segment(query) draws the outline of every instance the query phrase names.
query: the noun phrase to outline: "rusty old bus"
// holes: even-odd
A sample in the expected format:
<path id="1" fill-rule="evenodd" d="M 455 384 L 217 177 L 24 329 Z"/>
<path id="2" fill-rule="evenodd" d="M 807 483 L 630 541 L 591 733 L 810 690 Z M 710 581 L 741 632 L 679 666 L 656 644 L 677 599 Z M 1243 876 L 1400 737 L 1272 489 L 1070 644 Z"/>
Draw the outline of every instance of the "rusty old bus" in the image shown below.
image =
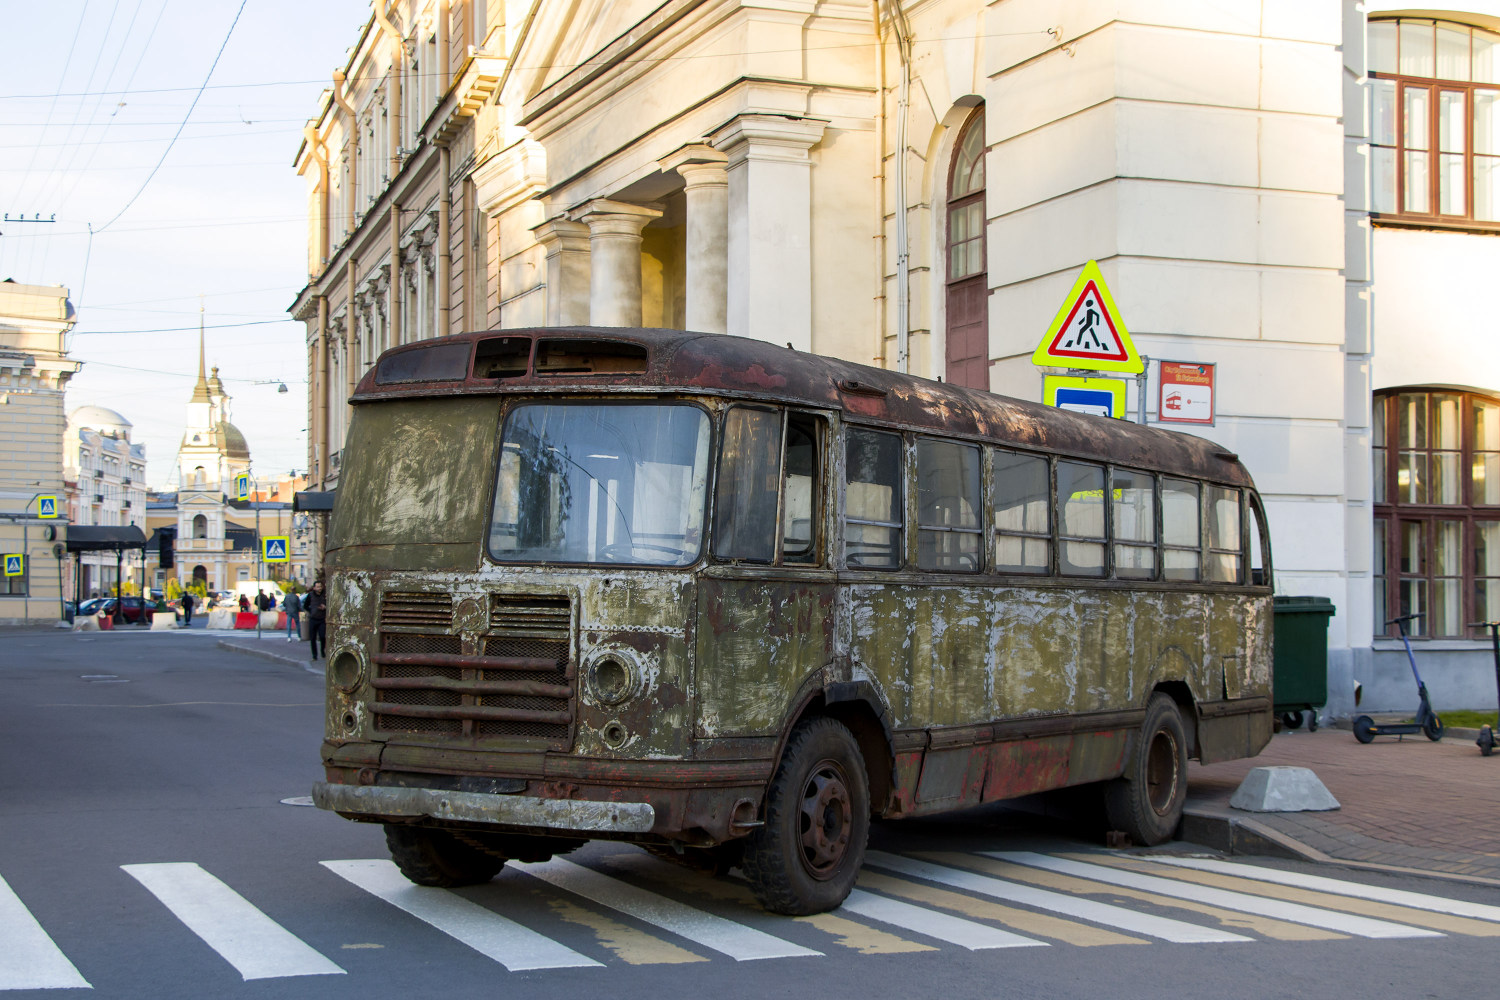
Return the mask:
<path id="1" fill-rule="evenodd" d="M 330 587 L 325 772 L 314 801 L 350 819 L 384 824 L 393 859 L 413 882 L 453 886 L 491 879 L 507 859 L 540 860 L 593 838 L 623 839 L 719 866 L 738 863 L 769 910 L 806 914 L 838 906 L 858 873 L 871 817 L 912 817 L 1069 785 L 1099 783 L 1112 824 L 1147 845 L 1170 837 L 1181 816 L 1188 756 L 1211 761 L 1257 754 L 1271 736 L 1269 547 L 1254 483 L 1234 455 L 1198 437 L 1076 414 L 743 339 L 660 330 L 556 328 L 467 334 L 390 349 L 357 385 L 326 556 Z"/>

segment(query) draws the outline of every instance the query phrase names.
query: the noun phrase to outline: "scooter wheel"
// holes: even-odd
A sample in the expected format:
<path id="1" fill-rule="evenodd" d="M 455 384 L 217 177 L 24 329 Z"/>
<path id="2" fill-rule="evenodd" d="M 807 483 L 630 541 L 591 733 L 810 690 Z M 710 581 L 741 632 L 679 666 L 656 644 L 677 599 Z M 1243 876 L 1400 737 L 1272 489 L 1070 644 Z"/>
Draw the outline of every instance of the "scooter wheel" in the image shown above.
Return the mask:
<path id="1" fill-rule="evenodd" d="M 1368 715 L 1361 715 L 1354 720 L 1352 727 L 1353 734 L 1359 743 L 1368 744 L 1372 742 L 1376 731 L 1375 723 Z"/>
<path id="2" fill-rule="evenodd" d="M 1283 714 L 1282 719 L 1283 724 L 1286 729 L 1293 730 L 1300 728 L 1303 723 L 1303 713 L 1300 711 L 1290 711 Z"/>
<path id="3" fill-rule="evenodd" d="M 1433 713 L 1422 727 L 1423 734 L 1431 741 L 1436 742 L 1441 740 L 1444 732 L 1444 727 L 1440 717 Z"/>
<path id="4" fill-rule="evenodd" d="M 1492 729 L 1488 724 L 1481 728 L 1476 742 L 1480 749 L 1481 755 L 1487 757 L 1492 754 L 1495 744 L 1494 734 Z"/>
<path id="5" fill-rule="evenodd" d="M 1316 709 L 1308 711 L 1307 728 L 1309 733 L 1316 732 L 1318 728 L 1318 713 Z"/>

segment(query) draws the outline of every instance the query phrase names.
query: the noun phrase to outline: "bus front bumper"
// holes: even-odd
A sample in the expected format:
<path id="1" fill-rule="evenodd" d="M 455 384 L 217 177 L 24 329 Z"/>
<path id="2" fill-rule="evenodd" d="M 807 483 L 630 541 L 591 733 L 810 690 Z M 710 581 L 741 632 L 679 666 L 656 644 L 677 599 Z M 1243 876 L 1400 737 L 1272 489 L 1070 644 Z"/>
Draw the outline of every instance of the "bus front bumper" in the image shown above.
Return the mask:
<path id="1" fill-rule="evenodd" d="M 386 817 L 425 817 L 438 820 L 600 833 L 643 834 L 651 831 L 657 818 L 651 803 L 552 799 L 520 795 L 478 793 L 419 788 L 363 786 L 317 782 L 311 790 L 315 806 L 341 814 Z"/>

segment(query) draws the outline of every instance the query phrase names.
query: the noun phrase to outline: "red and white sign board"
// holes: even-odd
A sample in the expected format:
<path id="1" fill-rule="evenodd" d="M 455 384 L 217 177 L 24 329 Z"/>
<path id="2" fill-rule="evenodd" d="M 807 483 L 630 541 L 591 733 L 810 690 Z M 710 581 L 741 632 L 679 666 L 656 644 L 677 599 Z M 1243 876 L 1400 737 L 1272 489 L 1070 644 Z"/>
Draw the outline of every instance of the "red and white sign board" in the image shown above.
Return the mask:
<path id="1" fill-rule="evenodd" d="M 1160 366 L 1159 422 L 1211 425 L 1215 422 L 1215 364 L 1161 361 Z"/>
<path id="2" fill-rule="evenodd" d="M 1141 373 L 1144 367 L 1096 262 L 1091 260 L 1086 263 L 1064 303 L 1033 354 L 1033 365 L 1104 371 Z"/>

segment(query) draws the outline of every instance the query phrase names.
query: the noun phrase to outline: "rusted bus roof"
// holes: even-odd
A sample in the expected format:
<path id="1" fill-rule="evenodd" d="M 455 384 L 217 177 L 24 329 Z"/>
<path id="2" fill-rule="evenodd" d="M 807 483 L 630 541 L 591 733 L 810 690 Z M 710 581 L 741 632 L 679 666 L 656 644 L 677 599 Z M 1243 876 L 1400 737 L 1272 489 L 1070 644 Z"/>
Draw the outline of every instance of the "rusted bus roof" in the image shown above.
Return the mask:
<path id="1" fill-rule="evenodd" d="M 381 354 L 381 362 L 398 354 L 466 343 L 472 360 L 474 343 L 496 337 L 542 340 L 588 340 L 640 345 L 648 352 L 644 371 L 622 373 L 538 374 L 533 370 L 499 379 L 473 377 L 472 362 L 463 379 L 376 385 L 380 361 L 362 378 L 350 402 L 358 404 L 394 398 L 529 393 L 586 392 L 610 389 L 734 394 L 841 411 L 856 422 L 887 425 L 940 434 L 980 438 L 996 444 L 1197 477 L 1235 485 L 1252 486 L 1251 478 L 1237 458 L 1215 443 L 1190 434 L 1075 413 L 999 395 L 799 351 L 752 339 L 654 328 L 550 327 L 469 333 L 402 346 Z"/>

